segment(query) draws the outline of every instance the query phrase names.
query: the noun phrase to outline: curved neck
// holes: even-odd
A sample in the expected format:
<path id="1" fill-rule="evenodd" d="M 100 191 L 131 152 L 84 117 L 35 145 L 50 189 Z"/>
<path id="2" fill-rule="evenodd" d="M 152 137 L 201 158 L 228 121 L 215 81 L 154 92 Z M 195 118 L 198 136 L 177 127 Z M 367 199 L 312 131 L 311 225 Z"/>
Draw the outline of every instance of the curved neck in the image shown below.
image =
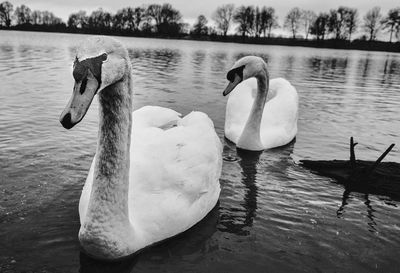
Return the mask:
<path id="1" fill-rule="evenodd" d="M 238 147 L 249 150 L 262 150 L 263 146 L 260 137 L 260 128 L 265 104 L 268 92 L 268 87 L 269 83 L 267 79 L 267 75 L 263 74 L 256 77 L 258 87 L 256 96 L 248 119 L 245 126 L 242 134 L 238 142 Z"/>
<path id="2" fill-rule="evenodd" d="M 87 216 L 92 221 L 119 221 L 117 222 L 129 221 L 128 202 L 129 180 L 130 153 L 132 118 L 132 101 L 131 78 L 130 73 L 120 81 L 102 90 L 99 94 L 100 109 L 99 110 L 99 131 L 94 173 L 94 178 Z"/>

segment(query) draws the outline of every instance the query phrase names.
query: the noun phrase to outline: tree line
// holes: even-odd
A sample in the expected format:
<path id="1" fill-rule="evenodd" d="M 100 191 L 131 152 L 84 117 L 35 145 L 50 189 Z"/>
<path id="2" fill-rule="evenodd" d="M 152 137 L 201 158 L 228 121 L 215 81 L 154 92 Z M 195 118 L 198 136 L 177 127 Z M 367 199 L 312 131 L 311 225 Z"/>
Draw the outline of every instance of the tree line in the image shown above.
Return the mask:
<path id="1" fill-rule="evenodd" d="M 52 25 L 63 24 L 62 20 L 54 15 L 54 14 L 48 11 L 41 11 L 35 10 L 33 11 L 28 7 L 24 5 L 19 6 L 14 9 L 12 4 L 7 1 L 0 3 L 0 26 L 10 27 L 14 18 L 15 24 L 18 25 L 30 24 L 37 25 Z"/>
<path id="2" fill-rule="evenodd" d="M 352 36 L 359 27 L 364 35 L 360 39 L 372 41 L 376 40 L 377 36 L 380 31 L 388 31 L 390 36 L 389 41 L 392 42 L 393 34 L 400 40 L 400 8 L 391 9 L 386 16 L 382 15 L 380 7 L 374 7 L 365 14 L 360 21 L 357 9 L 342 6 L 337 9 L 331 9 L 328 14 L 323 12 L 316 15 L 313 11 L 307 10 L 301 10 L 295 7 L 289 11 L 285 18 L 285 26 L 290 29 L 294 39 L 299 31 L 303 29 L 306 40 L 309 34 L 314 35 L 317 40 L 323 40 L 329 35 L 338 40 L 351 40 Z"/>
<path id="3" fill-rule="evenodd" d="M 209 20 L 203 15 L 199 15 L 195 23 L 191 26 L 183 22 L 182 14 L 170 4 L 153 4 L 136 7 L 125 7 L 112 14 L 100 8 L 94 11 L 90 15 L 83 11 L 79 11 L 71 14 L 66 23 L 52 13 L 47 11 L 32 10 L 24 4 L 15 8 L 10 2 L 5 1 L 0 4 L 0 26 L 4 28 L 28 29 L 34 27 L 51 27 L 70 32 L 134 35 L 142 35 L 181 36 L 190 35 L 195 37 L 206 36 L 219 36 L 226 37 L 231 33 L 243 38 L 250 37 L 258 38 L 260 37 L 271 38 L 274 30 L 282 27 L 290 32 L 292 39 L 301 38 L 307 40 L 312 36 L 318 41 L 330 39 L 351 41 L 357 30 L 361 30 L 362 36 L 358 39 L 372 41 L 376 40 L 379 32 L 384 31 L 389 33 L 389 41 L 392 42 L 394 36 L 400 41 L 400 7 L 389 10 L 385 16 L 378 6 L 370 10 L 360 19 L 357 9 L 342 6 L 338 8 L 317 14 L 310 10 L 304 10 L 296 7 L 289 10 L 284 19 L 281 27 L 274 8 L 265 6 L 243 6 L 235 7 L 232 3 L 218 6 L 212 15 L 213 26 L 209 26 Z"/>

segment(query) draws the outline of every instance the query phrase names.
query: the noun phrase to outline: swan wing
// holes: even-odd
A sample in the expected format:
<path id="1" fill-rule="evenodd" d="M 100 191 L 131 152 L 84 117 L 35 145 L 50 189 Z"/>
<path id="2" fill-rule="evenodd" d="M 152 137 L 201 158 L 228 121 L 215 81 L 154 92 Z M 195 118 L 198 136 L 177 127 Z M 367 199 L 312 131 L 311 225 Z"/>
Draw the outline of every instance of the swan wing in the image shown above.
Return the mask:
<path id="1" fill-rule="evenodd" d="M 269 85 L 269 90 L 266 103 L 264 109 L 260 129 L 260 137 L 265 149 L 282 146 L 288 143 L 296 136 L 297 132 L 298 106 L 298 95 L 296 89 L 286 79 L 280 78 L 271 79 Z"/>
<path id="2" fill-rule="evenodd" d="M 175 111 L 161 107 L 149 109 L 140 109 L 135 112 L 132 138 L 131 155 L 130 184 L 130 218 L 140 243 L 141 239 L 143 246 L 162 240 L 180 233 L 186 230 L 202 219 L 215 205 L 218 199 L 220 191 L 219 179 L 222 165 L 222 147 L 219 139 L 215 132 L 213 123 L 206 114 L 199 112 L 193 112 L 183 118 L 179 118 Z M 165 129 L 165 124 L 170 124 L 174 120 L 176 124 Z M 137 119 L 144 118 L 146 123 Z M 154 120 L 148 120 L 150 115 Z"/>

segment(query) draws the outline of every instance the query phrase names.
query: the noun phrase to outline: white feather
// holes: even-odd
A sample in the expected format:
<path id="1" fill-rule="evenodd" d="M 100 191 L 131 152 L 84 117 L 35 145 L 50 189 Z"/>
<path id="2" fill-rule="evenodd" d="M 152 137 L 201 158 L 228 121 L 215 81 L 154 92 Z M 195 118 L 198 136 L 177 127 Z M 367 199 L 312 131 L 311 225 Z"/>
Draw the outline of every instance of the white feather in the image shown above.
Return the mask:
<path id="1" fill-rule="evenodd" d="M 270 80 L 269 85 L 269 90 L 263 112 L 260 128 L 260 139 L 264 149 L 267 149 L 284 145 L 290 142 L 296 136 L 297 132 L 298 106 L 298 95 L 296 89 L 286 80 L 282 78 L 278 78 Z M 253 77 L 239 83 L 229 95 L 226 109 L 225 126 L 225 136 L 234 143 L 238 143 L 249 117 L 257 92 L 257 80 Z"/>
<path id="2" fill-rule="evenodd" d="M 135 236 L 134 248 L 139 249 L 183 232 L 205 217 L 210 210 L 214 207 L 218 199 L 220 191 L 219 179 L 222 165 L 222 147 L 219 139 L 215 132 L 213 123 L 206 114 L 199 112 L 193 112 L 181 119 L 180 114 L 170 109 L 153 106 L 147 106 L 133 112 L 133 120 L 131 146 L 129 198 L 129 206 L 130 218 Z M 94 159 L 81 196 L 79 207 L 81 222 L 85 219 L 93 181 L 94 167 Z M 168 129 L 161 129 L 167 125 Z"/>

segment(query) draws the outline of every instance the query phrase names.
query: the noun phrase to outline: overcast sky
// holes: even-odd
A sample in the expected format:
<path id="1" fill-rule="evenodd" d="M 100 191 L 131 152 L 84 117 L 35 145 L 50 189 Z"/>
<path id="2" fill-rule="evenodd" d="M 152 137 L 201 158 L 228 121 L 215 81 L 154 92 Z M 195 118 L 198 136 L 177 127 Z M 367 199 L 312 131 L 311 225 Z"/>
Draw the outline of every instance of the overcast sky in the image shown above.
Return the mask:
<path id="1" fill-rule="evenodd" d="M 64 0 L 9 0 L 15 7 L 24 4 L 31 8 L 31 10 L 47 10 L 53 12 L 56 16 L 60 17 L 65 21 L 67 21 L 69 14 L 80 10 L 84 10 L 89 14 L 94 10 L 101 7 L 104 10 L 113 13 L 124 7 L 133 6 L 133 7 L 155 3 L 161 4 L 166 2 L 170 4 L 181 12 L 186 22 L 193 23 L 199 14 L 204 14 L 211 22 L 211 16 L 217 6 L 227 3 L 232 3 L 236 6 L 244 5 L 267 6 L 274 7 L 279 18 L 279 23 L 282 24 L 283 19 L 288 10 L 294 7 L 298 7 L 302 9 L 309 9 L 316 12 L 327 11 L 332 8 L 336 8 L 341 5 L 359 9 L 359 18 L 362 19 L 363 15 L 370 9 L 375 6 L 380 6 L 384 15 L 390 9 L 400 6 L 400 2 L 397 0 L 302 0 L 283 0 L 277 1 L 255 0 L 198 0 L 194 1 L 184 0 L 165 0 L 161 1 L 153 0 Z"/>

